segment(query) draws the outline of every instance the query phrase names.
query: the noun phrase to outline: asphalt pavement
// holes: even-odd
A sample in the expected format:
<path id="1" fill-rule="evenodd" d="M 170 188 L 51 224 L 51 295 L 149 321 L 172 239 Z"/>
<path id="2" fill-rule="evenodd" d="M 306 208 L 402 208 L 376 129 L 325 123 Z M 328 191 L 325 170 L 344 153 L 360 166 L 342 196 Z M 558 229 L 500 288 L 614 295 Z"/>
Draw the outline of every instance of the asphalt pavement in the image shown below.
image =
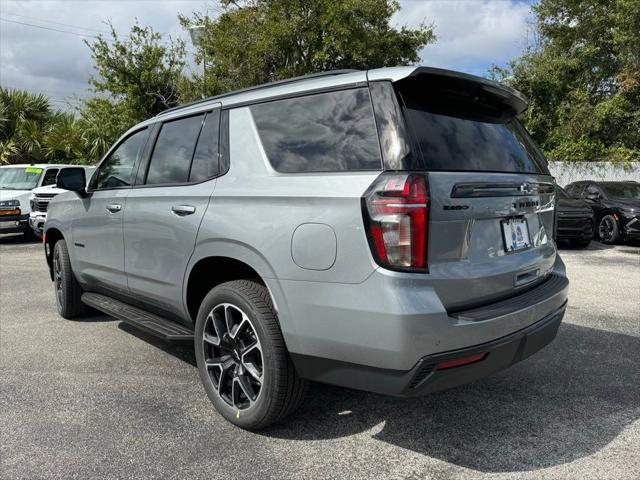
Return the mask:
<path id="1" fill-rule="evenodd" d="M 317 384 L 313 385 L 304 404 L 287 422 L 258 433 L 245 432 L 225 422 L 211 406 L 199 381 L 192 347 L 165 344 L 118 321 L 99 314 L 82 321 L 66 321 L 57 315 L 52 288 L 40 243 L 24 243 L 17 237 L 0 236 L 0 479 L 91 479 L 95 478 L 230 479 L 302 478 L 309 479 L 450 479 L 465 478 L 518 479 L 640 479 L 640 248 L 636 246 L 605 246 L 594 242 L 587 250 L 561 250 L 571 283 L 569 307 L 557 339 L 537 354 L 510 369 L 470 385 L 416 399 L 398 399 Z"/>

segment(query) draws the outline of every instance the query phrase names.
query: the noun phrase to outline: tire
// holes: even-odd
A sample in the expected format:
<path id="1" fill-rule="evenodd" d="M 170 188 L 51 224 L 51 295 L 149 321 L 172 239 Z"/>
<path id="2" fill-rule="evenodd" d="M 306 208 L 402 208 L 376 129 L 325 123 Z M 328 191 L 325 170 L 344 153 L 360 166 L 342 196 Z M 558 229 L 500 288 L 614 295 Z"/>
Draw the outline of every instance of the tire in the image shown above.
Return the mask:
<path id="1" fill-rule="evenodd" d="M 599 239 L 602 243 L 609 244 L 613 244 L 617 242 L 620 238 L 618 222 L 613 216 L 609 214 L 602 217 L 599 223 L 598 230 L 598 235 Z"/>
<path id="2" fill-rule="evenodd" d="M 81 298 L 83 292 L 74 275 L 71 266 L 67 246 L 65 240 L 60 240 L 55 243 L 53 253 L 53 262 L 54 284 L 57 308 L 59 313 L 63 318 L 70 319 L 78 317 L 84 314 L 88 311 L 88 307 L 82 303 Z"/>
<path id="3" fill-rule="evenodd" d="M 267 288 L 258 282 L 250 280 L 237 280 L 224 283 L 212 289 L 205 297 L 200 307 L 196 323 L 194 339 L 198 370 L 207 395 L 220 414 L 231 423 L 246 430 L 259 430 L 279 421 L 294 411 L 302 403 L 309 382 L 299 378 L 290 359 Z"/>

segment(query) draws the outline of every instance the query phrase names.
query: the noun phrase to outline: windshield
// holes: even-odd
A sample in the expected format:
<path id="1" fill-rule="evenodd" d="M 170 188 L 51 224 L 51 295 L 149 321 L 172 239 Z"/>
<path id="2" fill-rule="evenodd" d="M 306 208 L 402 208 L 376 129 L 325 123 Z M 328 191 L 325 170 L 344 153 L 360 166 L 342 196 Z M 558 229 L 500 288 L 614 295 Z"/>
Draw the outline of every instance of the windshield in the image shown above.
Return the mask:
<path id="1" fill-rule="evenodd" d="M 31 190 L 36 187 L 42 173 L 43 169 L 35 167 L 13 167 L 9 168 L 4 168 L 0 169 L 0 189 L 19 190 Z"/>
<path id="2" fill-rule="evenodd" d="M 620 182 L 616 183 L 601 183 L 600 185 L 603 190 L 608 197 L 620 198 L 623 199 L 640 199 L 640 183 L 631 183 Z"/>

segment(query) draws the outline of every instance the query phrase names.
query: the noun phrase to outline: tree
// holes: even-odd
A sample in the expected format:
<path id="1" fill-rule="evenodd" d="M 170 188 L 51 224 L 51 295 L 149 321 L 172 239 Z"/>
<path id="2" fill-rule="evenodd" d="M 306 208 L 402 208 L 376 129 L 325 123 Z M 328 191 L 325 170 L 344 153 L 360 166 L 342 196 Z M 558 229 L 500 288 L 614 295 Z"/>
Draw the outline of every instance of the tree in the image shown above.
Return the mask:
<path id="1" fill-rule="evenodd" d="M 132 28 L 128 36 L 120 39 L 112 25 L 109 39 L 101 35 L 94 41 L 86 41 L 94 60 L 97 76 L 89 79 L 96 92 L 107 94 L 113 104 L 121 102 L 121 107 L 128 111 L 128 116 L 134 123 L 153 116 L 166 109 L 178 105 L 179 97 L 177 85 L 182 76 L 182 71 L 185 65 L 185 48 L 183 40 L 171 40 L 163 44 L 161 34 L 148 27 L 142 27 L 136 23 Z"/>
<path id="2" fill-rule="evenodd" d="M 179 16 L 184 28 L 196 24 L 205 26 L 196 57 L 197 62 L 207 61 L 205 93 L 211 95 L 280 79 L 327 70 L 352 68 L 361 69 L 410 64 L 419 61 L 419 51 L 427 44 L 435 41 L 433 27 L 422 24 L 417 30 L 404 27 L 397 29 L 390 25 L 391 16 L 400 9 L 396 0 L 222 0 L 222 13 L 214 19 L 203 13 L 196 13 L 191 17 Z M 196 96 L 195 92 L 203 90 L 193 87 L 183 89 L 184 96 Z M 195 77 L 201 86 L 202 78 Z"/>
<path id="3" fill-rule="evenodd" d="M 138 121 L 137 116 L 128 106 L 128 102 L 115 102 L 103 97 L 96 97 L 85 101 L 78 124 L 82 132 L 84 146 L 85 158 L 92 163 L 98 161 L 124 132 Z"/>
<path id="4" fill-rule="evenodd" d="M 524 116 L 525 125 L 552 160 L 640 160 L 640 2 L 634 0 L 542 0 L 534 8 L 539 43 L 529 48 L 505 70 L 494 69 L 493 74 L 529 96 L 530 106 Z"/>
<path id="5" fill-rule="evenodd" d="M 45 125 L 52 113 L 48 98 L 41 94 L 33 94 L 25 91 L 0 87 L 0 163 L 34 162 L 42 160 L 44 156 L 42 149 L 43 138 Z"/>

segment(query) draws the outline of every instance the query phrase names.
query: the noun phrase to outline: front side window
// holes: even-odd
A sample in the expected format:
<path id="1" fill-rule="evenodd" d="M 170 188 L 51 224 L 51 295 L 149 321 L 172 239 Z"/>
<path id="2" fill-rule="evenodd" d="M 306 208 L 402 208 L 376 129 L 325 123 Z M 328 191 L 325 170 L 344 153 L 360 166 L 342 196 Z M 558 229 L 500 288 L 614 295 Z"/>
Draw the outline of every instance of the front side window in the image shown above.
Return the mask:
<path id="1" fill-rule="evenodd" d="M 46 170 L 44 176 L 41 187 L 42 186 L 56 185 L 56 178 L 58 173 L 58 169 L 52 168 Z"/>
<path id="2" fill-rule="evenodd" d="M 147 137 L 147 129 L 143 129 L 127 137 L 109 156 L 100 166 L 97 173 L 92 177 L 91 188 L 96 190 L 131 186 L 133 180 L 134 168 L 137 158 L 144 143 Z"/>
<path id="3" fill-rule="evenodd" d="M 598 188 L 598 187 L 592 184 L 590 184 L 585 190 L 583 196 L 589 198 L 599 197 L 602 196 L 601 192 Z"/>
<path id="4" fill-rule="evenodd" d="M 166 122 L 161 127 L 151 158 L 146 180 L 146 184 L 176 184 L 188 182 L 190 167 L 204 115 L 195 116 Z"/>
<path id="5" fill-rule="evenodd" d="M 368 88 L 360 88 L 286 99 L 253 105 L 251 111 L 267 156 L 273 167 L 278 172 L 289 173 L 377 170 L 382 169 L 379 143 Z"/>

